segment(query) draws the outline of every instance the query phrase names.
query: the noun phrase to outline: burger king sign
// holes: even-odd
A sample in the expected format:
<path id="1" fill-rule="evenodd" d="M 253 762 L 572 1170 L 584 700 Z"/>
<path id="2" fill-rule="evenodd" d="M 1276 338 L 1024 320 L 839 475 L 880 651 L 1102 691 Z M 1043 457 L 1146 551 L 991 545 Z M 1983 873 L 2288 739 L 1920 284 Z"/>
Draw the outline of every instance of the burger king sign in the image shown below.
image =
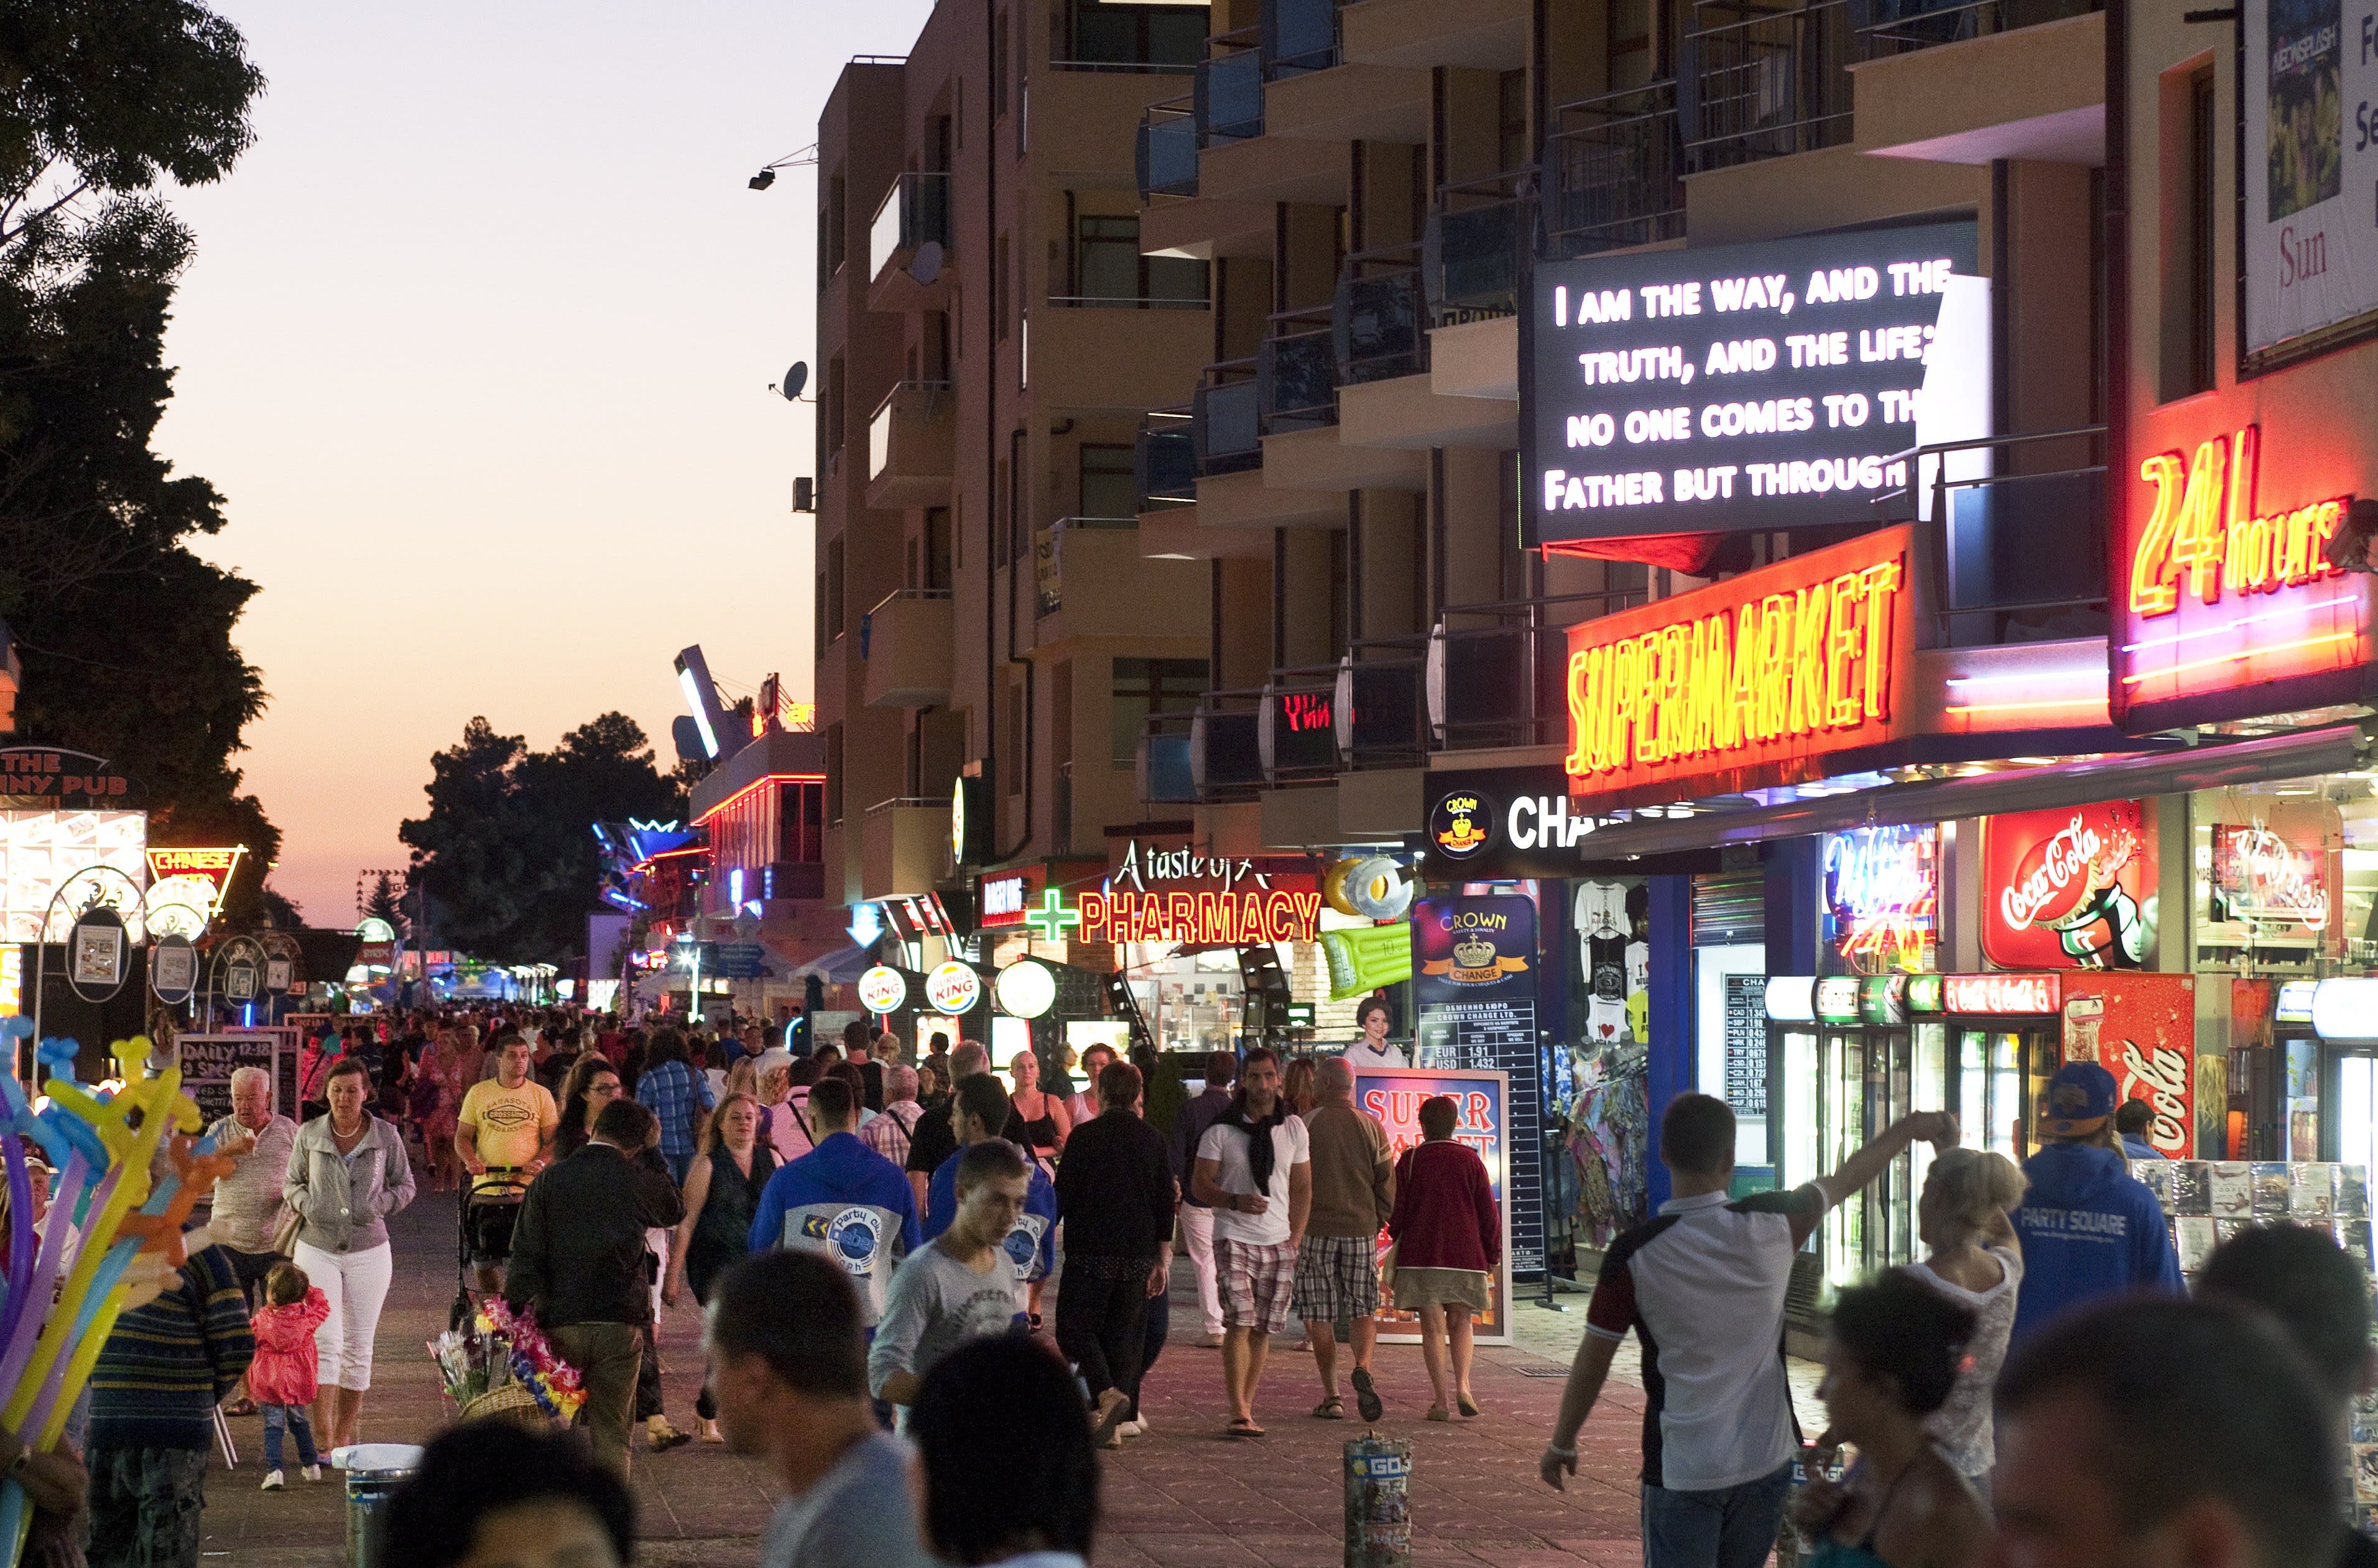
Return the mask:
<path id="1" fill-rule="evenodd" d="M 2144 964 L 2156 888 L 2154 840 L 2141 801 L 2120 801 L 1989 818 L 1984 826 L 1983 952 L 1989 962 L 2003 968 L 2138 969 Z"/>

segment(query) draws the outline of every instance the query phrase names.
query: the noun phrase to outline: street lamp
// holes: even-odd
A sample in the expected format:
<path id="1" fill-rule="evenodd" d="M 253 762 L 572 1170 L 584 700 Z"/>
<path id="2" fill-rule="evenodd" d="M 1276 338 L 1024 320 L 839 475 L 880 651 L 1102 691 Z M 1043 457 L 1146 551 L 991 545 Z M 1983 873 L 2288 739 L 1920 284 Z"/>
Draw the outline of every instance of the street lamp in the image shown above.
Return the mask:
<path id="1" fill-rule="evenodd" d="M 676 941 L 685 949 L 684 960 L 691 976 L 690 1005 L 689 1021 L 697 1024 L 703 1021 L 701 994 L 700 944 L 693 932 L 690 930 L 679 934 Z"/>

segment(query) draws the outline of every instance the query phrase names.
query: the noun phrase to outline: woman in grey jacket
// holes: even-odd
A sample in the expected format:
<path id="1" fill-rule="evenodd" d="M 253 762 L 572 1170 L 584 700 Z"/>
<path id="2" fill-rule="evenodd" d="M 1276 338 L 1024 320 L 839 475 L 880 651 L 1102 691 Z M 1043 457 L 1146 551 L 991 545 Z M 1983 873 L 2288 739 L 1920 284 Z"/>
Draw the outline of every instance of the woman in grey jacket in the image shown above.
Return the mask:
<path id="1" fill-rule="evenodd" d="M 300 1128 L 284 1178 L 282 1197 L 302 1220 L 293 1261 L 328 1298 L 330 1313 L 317 1332 L 320 1383 L 314 1420 L 326 1450 L 353 1443 L 364 1392 L 369 1387 L 375 1333 L 392 1275 L 392 1256 L 384 1219 L 413 1201 L 415 1184 L 402 1138 L 392 1124 L 371 1116 L 366 1107 L 372 1081 L 362 1060 L 347 1056 L 330 1070 L 323 1086 L 330 1110 Z"/>

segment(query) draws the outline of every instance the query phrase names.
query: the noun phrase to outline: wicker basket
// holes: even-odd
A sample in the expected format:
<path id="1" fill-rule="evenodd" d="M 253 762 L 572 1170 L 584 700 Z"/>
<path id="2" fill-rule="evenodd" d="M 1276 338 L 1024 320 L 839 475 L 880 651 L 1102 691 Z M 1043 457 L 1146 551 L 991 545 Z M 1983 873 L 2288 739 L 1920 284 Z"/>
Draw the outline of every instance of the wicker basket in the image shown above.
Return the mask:
<path id="1" fill-rule="evenodd" d="M 466 1421 L 486 1418 L 503 1419 L 537 1429 L 546 1429 L 553 1423 L 526 1386 L 512 1381 L 476 1397 L 462 1407 L 461 1416 Z"/>

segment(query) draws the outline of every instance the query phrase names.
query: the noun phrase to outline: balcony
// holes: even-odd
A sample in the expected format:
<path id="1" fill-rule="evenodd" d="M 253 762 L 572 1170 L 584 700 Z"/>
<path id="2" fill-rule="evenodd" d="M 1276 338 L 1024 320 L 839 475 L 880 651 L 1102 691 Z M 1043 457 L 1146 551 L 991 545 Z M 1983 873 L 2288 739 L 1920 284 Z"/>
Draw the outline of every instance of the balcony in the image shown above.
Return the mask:
<path id="1" fill-rule="evenodd" d="M 1421 278 L 1420 245 L 1409 243 L 1347 256 L 1343 263 L 1331 310 L 1332 342 L 1339 385 L 1343 387 L 1424 373 L 1428 369 L 1428 309 Z"/>
<path id="2" fill-rule="evenodd" d="M 1919 7 L 1904 0 L 1855 0 L 1862 62 L 1856 66 L 1856 147 L 1860 152 L 1974 166 L 2006 158 L 2091 164 L 2103 162 L 2105 133 L 2105 20 L 2095 5 L 2077 0 L 1988 0 Z"/>
<path id="3" fill-rule="evenodd" d="M 1933 564 L 1926 600 L 1936 607 L 1930 646 L 1964 648 L 2104 637 L 2109 626 L 2104 569 L 2107 560 L 2104 426 L 1940 443 L 1899 454 L 1908 464 L 1907 489 L 1875 503 L 1888 521 L 1915 521 L 1929 544 L 1917 557 Z"/>
<path id="4" fill-rule="evenodd" d="M 1259 468 L 1262 462 L 1261 423 L 1254 359 L 1209 364 L 1192 400 L 1190 424 L 1192 449 L 1197 476 L 1206 477 Z"/>
<path id="5" fill-rule="evenodd" d="M 2103 0 L 1852 0 L 1852 25 L 1859 42 L 1859 59 L 1870 61 L 2103 11 Z"/>
<path id="6" fill-rule="evenodd" d="M 1561 105 L 1555 113 L 1555 129 L 1546 139 L 1543 156 L 1543 224 L 1547 241 L 1558 256 L 1573 257 L 1621 247 L 1682 239 L 1685 232 L 1684 148 L 1676 108 L 1676 83 L 1663 82 Z"/>
<path id="7" fill-rule="evenodd" d="M 1339 770 L 1337 705 L 1339 666 L 1333 664 L 1276 669 L 1264 690 L 1258 709 L 1258 745 L 1266 781 L 1273 784 L 1304 782 L 1331 777 Z"/>
<path id="8" fill-rule="evenodd" d="M 1640 591 L 1620 591 L 1446 607 L 1425 650 L 1424 685 L 1431 742 L 1437 749 L 1452 751 L 1533 748 L 1558 744 L 1567 733 L 1566 676 L 1568 625 L 1627 607 L 1648 597 Z"/>
<path id="9" fill-rule="evenodd" d="M 1696 0 L 1687 30 L 1679 42 L 1677 91 L 1680 135 L 1694 171 L 1723 168 L 1844 143 L 1852 136 L 1849 64 L 1856 42 L 1847 0 L 1808 0 L 1795 7 L 1767 7 L 1747 0 Z"/>
<path id="10" fill-rule="evenodd" d="M 950 697 L 953 658 L 953 603 L 949 590 L 895 590 L 861 616 L 859 643 L 865 668 L 862 688 L 866 705 L 878 708 L 914 709 L 945 706 Z"/>
<path id="11" fill-rule="evenodd" d="M 1200 135 L 1194 97 L 1183 97 L 1150 105 L 1143 114 L 1136 135 L 1135 154 L 1136 186 L 1144 203 L 1159 195 L 1187 198 L 1197 195 Z"/>
<path id="12" fill-rule="evenodd" d="M 1421 70 L 1447 66 L 1501 72 L 1527 66 L 1528 0 L 1466 0 L 1459 6 L 1448 6 L 1440 0 L 1351 0 L 1342 7 L 1339 20 L 1341 59 L 1349 63 L 1387 66 Z"/>
<path id="13" fill-rule="evenodd" d="M 1191 408 L 1186 406 L 1153 410 L 1143 415 L 1135 450 L 1135 473 L 1138 499 L 1140 514 L 1195 504 L 1198 461 Z"/>
<path id="14" fill-rule="evenodd" d="M 946 173 L 909 173 L 899 175 L 878 208 L 869 230 L 869 309 L 886 314 L 939 308 L 947 301 L 955 276 L 948 254 L 952 245 L 952 177 Z M 919 251 L 929 244 L 935 247 L 930 260 L 919 266 Z"/>
<path id="15" fill-rule="evenodd" d="M 1260 736 L 1262 690 L 1207 691 L 1190 720 L 1187 731 L 1188 771 L 1195 799 L 1201 803 L 1253 800 L 1266 781 Z"/>
<path id="16" fill-rule="evenodd" d="M 1424 230 L 1421 271 L 1433 327 L 1517 315 L 1525 252 L 1532 242 L 1535 219 L 1534 201 L 1521 192 L 1534 173 L 1524 169 L 1443 187 Z"/>
<path id="17" fill-rule="evenodd" d="M 883 801 L 866 808 L 861 825 L 860 896 L 867 899 L 919 895 L 934 890 L 951 858 L 949 800 L 900 797 Z"/>
<path id="18" fill-rule="evenodd" d="M 1194 719 L 1187 713 L 1155 714 L 1147 721 L 1135 755 L 1136 798 L 1145 806 L 1194 804 L 1198 797 L 1190 760 L 1190 733 Z"/>
<path id="19" fill-rule="evenodd" d="M 1258 30 L 1244 29 L 1209 40 L 1212 53 L 1195 66 L 1192 102 L 1196 146 L 1200 150 L 1262 136 L 1264 128 L 1263 59 L 1258 44 Z"/>
<path id="20" fill-rule="evenodd" d="M 949 499 L 954 472 L 955 393 L 949 381 L 897 382 L 875 410 L 869 425 L 869 479 L 865 499 L 870 509 L 892 509 L 944 505 Z"/>
<path id="21" fill-rule="evenodd" d="M 1278 82 L 1294 76 L 1325 70 L 1339 64 L 1338 0 L 1263 0 L 1258 30 L 1264 79 Z"/>
<path id="22" fill-rule="evenodd" d="M 1264 436 L 1336 425 L 1337 360 L 1330 307 L 1278 313 L 1270 317 L 1271 332 L 1260 344 L 1255 361 L 1256 404 Z"/>
<path id="23" fill-rule="evenodd" d="M 1428 638 L 1411 637 L 1366 640 L 1355 644 L 1339 668 L 1335 695 L 1340 758 L 1345 768 L 1355 770 L 1421 767 L 1426 762 L 1430 736 L 1425 678 Z"/>

